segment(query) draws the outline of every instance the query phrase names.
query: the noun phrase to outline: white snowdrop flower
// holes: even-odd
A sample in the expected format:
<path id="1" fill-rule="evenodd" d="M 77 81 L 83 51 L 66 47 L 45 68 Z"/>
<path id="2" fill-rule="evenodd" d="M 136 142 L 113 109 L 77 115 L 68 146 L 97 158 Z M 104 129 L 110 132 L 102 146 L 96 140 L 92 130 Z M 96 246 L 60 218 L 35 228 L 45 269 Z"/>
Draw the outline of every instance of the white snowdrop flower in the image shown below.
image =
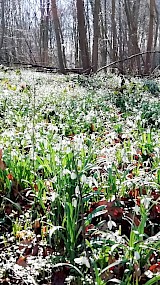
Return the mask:
<path id="1" fill-rule="evenodd" d="M 123 153 L 122 160 L 124 162 L 128 163 L 129 161 L 126 153 Z"/>
<path id="2" fill-rule="evenodd" d="M 113 139 L 115 138 L 115 133 L 113 131 L 110 135 L 112 140 Z"/>
<path id="3" fill-rule="evenodd" d="M 154 150 L 157 154 L 160 152 L 160 151 L 159 147 L 155 147 Z"/>
<path id="4" fill-rule="evenodd" d="M 55 161 L 58 165 L 60 162 L 60 160 L 58 156 L 56 154 L 55 159 Z"/>
<path id="5" fill-rule="evenodd" d="M 140 259 L 140 255 L 136 250 L 134 253 L 134 258 L 135 260 L 139 260 Z"/>
<path id="6" fill-rule="evenodd" d="M 129 127 L 133 127 L 134 126 L 134 122 L 130 120 L 128 120 L 127 123 Z"/>
<path id="7" fill-rule="evenodd" d="M 147 271 L 146 270 L 144 274 L 150 279 L 154 278 L 153 277 L 153 275 L 152 271 L 148 270 Z"/>
<path id="8" fill-rule="evenodd" d="M 62 123 L 59 124 L 60 129 L 62 129 L 64 127 Z"/>
<path id="9" fill-rule="evenodd" d="M 141 116 L 139 115 L 137 115 L 135 119 L 138 121 L 139 120 L 141 120 Z"/>
<path id="10" fill-rule="evenodd" d="M 80 265 L 86 265 L 87 268 L 90 268 L 90 264 L 88 258 L 85 256 L 81 256 L 83 257 L 77 258 L 74 259 L 75 263 L 79 264 Z"/>
<path id="11" fill-rule="evenodd" d="M 121 181 L 119 180 L 117 180 L 116 183 L 116 185 L 121 185 Z"/>
<path id="12" fill-rule="evenodd" d="M 21 122 L 17 122 L 17 127 L 19 127 L 19 128 L 23 126 L 23 124 Z"/>
<path id="13" fill-rule="evenodd" d="M 71 148 L 69 147 L 67 147 L 66 152 L 68 155 L 71 151 Z"/>
<path id="14" fill-rule="evenodd" d="M 138 204 L 137 206 L 137 203 L 133 209 L 137 216 L 140 212 L 140 210 Z"/>
<path id="15" fill-rule="evenodd" d="M 57 181 L 57 176 L 54 176 L 51 181 L 53 182 L 51 183 L 56 183 Z"/>
<path id="16" fill-rule="evenodd" d="M 152 199 L 148 197 L 144 197 L 143 199 L 142 197 L 141 203 L 144 204 L 145 209 L 148 209 L 150 203 Z"/>
<path id="17" fill-rule="evenodd" d="M 31 140 L 31 138 L 30 134 L 27 133 L 26 136 L 26 140 Z"/>
<path id="18" fill-rule="evenodd" d="M 55 150 L 60 151 L 61 147 L 60 143 L 58 143 L 57 145 L 56 143 Z"/>
<path id="19" fill-rule="evenodd" d="M 71 175 L 71 179 L 74 180 L 78 177 L 77 176 L 75 172 L 72 172 Z"/>
<path id="20" fill-rule="evenodd" d="M 75 150 L 79 151 L 80 150 L 83 148 L 83 144 L 82 144 L 75 142 Z"/>
<path id="21" fill-rule="evenodd" d="M 151 131 L 148 127 L 147 132 L 148 133 L 152 132 Z"/>
<path id="22" fill-rule="evenodd" d="M 78 160 L 78 167 L 80 167 L 81 169 L 82 165 L 82 161 L 80 160 Z"/>
<path id="23" fill-rule="evenodd" d="M 87 178 L 86 175 L 82 174 L 81 179 L 82 183 L 86 184 L 85 183 L 87 182 Z"/>
<path id="24" fill-rule="evenodd" d="M 33 150 L 35 149 L 30 149 L 30 153 L 29 151 L 30 157 L 34 160 L 38 159 L 37 158 L 37 155 L 35 151 Z"/>
<path id="25" fill-rule="evenodd" d="M 35 134 L 35 136 L 38 140 L 39 138 L 41 142 L 44 141 L 40 139 L 41 137 L 40 133 L 37 131 Z"/>
<path id="26" fill-rule="evenodd" d="M 18 155 L 17 151 L 14 149 L 12 150 L 11 151 L 11 156 L 13 157 Z"/>
<path id="27" fill-rule="evenodd" d="M 77 199 L 76 198 L 72 198 L 72 203 L 73 207 L 75 207 L 76 209 L 77 205 Z"/>
<path id="28" fill-rule="evenodd" d="M 50 158 L 50 154 L 47 154 L 46 157 L 46 158 L 49 162 Z"/>
<path id="29" fill-rule="evenodd" d="M 53 192 L 51 196 L 51 202 L 54 202 L 55 200 L 58 196 L 59 195 L 55 192 Z"/>
<path id="30" fill-rule="evenodd" d="M 95 133 L 92 133 L 91 136 L 91 140 L 95 140 Z"/>
<path id="31" fill-rule="evenodd" d="M 77 139 L 77 143 L 81 145 L 83 144 L 84 140 L 85 139 L 81 136 L 78 136 Z"/>
<path id="32" fill-rule="evenodd" d="M 92 181 L 93 183 L 92 177 L 88 177 L 87 181 L 88 180 L 87 182 L 90 188 L 91 186 L 92 188 Z"/>
<path id="33" fill-rule="evenodd" d="M 112 230 L 113 227 L 116 227 L 116 223 L 110 219 L 107 224 L 108 225 L 108 229 L 111 230 Z"/>
<path id="34" fill-rule="evenodd" d="M 49 132 L 50 131 L 54 131 L 56 134 L 58 131 L 58 127 L 54 125 L 50 124 L 48 127 Z"/>
<path id="35" fill-rule="evenodd" d="M 71 174 L 70 170 L 66 169 L 63 169 L 63 175 L 70 174 Z"/>
<path id="36" fill-rule="evenodd" d="M 75 195 L 78 196 L 79 196 L 80 192 L 78 184 L 75 189 Z"/>

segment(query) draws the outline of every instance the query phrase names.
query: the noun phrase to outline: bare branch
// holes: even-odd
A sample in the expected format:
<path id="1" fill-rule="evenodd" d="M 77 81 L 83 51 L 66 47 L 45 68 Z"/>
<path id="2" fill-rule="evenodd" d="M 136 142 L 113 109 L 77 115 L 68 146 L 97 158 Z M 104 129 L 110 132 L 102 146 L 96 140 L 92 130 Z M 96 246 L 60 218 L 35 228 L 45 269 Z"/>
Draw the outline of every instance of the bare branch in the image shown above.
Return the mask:
<path id="1" fill-rule="evenodd" d="M 118 63 L 122 62 L 127 61 L 135 57 L 140 56 L 144 54 L 150 53 L 151 55 L 151 53 L 155 54 L 156 53 L 160 53 L 160 51 L 147 51 L 139 53 L 138 53 L 130 56 L 121 60 L 119 60 L 112 62 L 109 64 L 102 67 L 98 69 L 96 73 L 100 72 L 100 71 L 109 67 Z"/>

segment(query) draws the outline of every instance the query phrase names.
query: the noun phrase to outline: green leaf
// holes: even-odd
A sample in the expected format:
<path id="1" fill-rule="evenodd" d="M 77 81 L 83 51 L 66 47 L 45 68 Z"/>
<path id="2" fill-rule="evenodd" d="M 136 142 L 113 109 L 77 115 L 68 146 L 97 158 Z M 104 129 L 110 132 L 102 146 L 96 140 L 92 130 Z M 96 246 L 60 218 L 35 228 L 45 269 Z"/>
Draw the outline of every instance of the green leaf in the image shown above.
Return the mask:
<path id="1" fill-rule="evenodd" d="M 51 240 L 52 236 L 55 232 L 56 231 L 62 229 L 64 229 L 64 227 L 60 226 L 54 226 L 50 229 L 49 234 L 49 242 L 51 246 Z"/>
<path id="2" fill-rule="evenodd" d="M 69 263 L 58 263 L 54 265 L 53 264 L 52 268 L 56 268 L 64 266 L 70 267 L 74 269 L 76 270 L 74 271 L 77 271 L 83 278 L 83 275 L 81 271 L 75 266 Z"/>
<path id="3" fill-rule="evenodd" d="M 14 202 L 8 198 L 6 197 L 4 197 L 4 201 L 5 200 L 9 202 L 19 211 L 21 211 L 21 208 L 19 204 Z"/>
<path id="4" fill-rule="evenodd" d="M 120 261 L 117 261 L 109 265 L 102 270 L 99 274 L 100 277 L 101 275 L 102 274 L 109 269 L 115 266 L 120 264 L 121 262 L 122 264 L 122 260 L 118 260 Z M 148 285 L 148 284 L 147 283 L 147 285 Z"/>
<path id="5" fill-rule="evenodd" d="M 144 285 L 150 285 L 154 284 L 158 281 L 160 280 L 160 275 L 158 276 L 156 276 L 151 279 L 152 280 L 147 281 Z"/>

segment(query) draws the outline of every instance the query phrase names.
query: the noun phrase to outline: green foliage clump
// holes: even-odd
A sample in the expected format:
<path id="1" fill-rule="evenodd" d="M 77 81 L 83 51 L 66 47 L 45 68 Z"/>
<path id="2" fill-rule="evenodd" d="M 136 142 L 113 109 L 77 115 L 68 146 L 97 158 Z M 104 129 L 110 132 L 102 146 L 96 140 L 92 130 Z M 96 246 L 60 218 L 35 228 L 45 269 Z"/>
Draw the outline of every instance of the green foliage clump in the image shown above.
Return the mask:
<path id="1" fill-rule="evenodd" d="M 155 95 L 159 92 L 160 92 L 159 86 L 158 85 L 155 81 L 151 80 L 147 80 L 143 83 L 145 84 L 143 85 L 145 89 L 149 91 L 150 93 L 151 91 L 151 94 Z"/>
<path id="2" fill-rule="evenodd" d="M 160 126 L 160 102 L 154 102 L 152 103 L 144 102 L 141 107 L 142 111 L 142 113 L 141 117 L 145 122 L 145 126 L 150 126 L 159 128 Z"/>

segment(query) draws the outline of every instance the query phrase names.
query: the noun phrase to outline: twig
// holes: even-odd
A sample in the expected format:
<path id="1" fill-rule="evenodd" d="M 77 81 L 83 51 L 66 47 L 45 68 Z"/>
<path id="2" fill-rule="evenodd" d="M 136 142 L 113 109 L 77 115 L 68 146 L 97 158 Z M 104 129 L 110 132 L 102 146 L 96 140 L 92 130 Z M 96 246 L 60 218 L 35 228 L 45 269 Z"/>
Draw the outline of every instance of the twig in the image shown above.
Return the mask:
<path id="1" fill-rule="evenodd" d="M 115 64 L 129 60 L 135 57 L 140 56 L 144 54 L 151 53 L 160 53 L 160 51 L 147 51 L 139 53 L 138 53 L 130 56 L 126 58 L 112 62 L 111 63 L 100 68 L 96 71 L 96 73 L 100 72 L 102 70 L 111 66 Z"/>

